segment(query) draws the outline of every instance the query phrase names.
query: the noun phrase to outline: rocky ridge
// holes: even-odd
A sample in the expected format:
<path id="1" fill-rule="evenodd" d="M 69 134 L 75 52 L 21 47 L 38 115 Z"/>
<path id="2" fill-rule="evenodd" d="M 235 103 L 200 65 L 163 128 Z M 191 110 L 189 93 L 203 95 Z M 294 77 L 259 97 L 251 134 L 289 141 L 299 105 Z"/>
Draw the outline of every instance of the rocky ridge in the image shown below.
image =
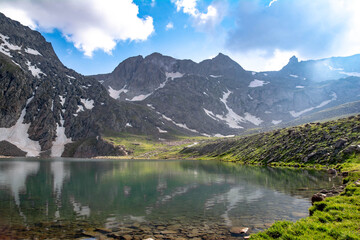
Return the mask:
<path id="1" fill-rule="evenodd" d="M 106 87 L 111 97 L 121 102 L 137 102 L 155 111 L 164 120 L 170 121 L 185 129 L 204 136 L 215 136 L 238 135 L 249 129 L 261 129 L 279 126 L 292 122 L 301 117 L 318 112 L 322 110 L 359 100 L 360 78 L 360 69 L 351 66 L 357 66 L 360 60 L 357 56 L 301 62 L 295 57 L 291 58 L 288 64 L 281 71 L 273 72 L 253 72 L 247 71 L 229 57 L 221 53 L 214 58 L 197 63 L 190 60 L 180 60 L 154 53 L 146 57 L 139 56 L 127 59 L 118 65 L 112 73 L 92 76 Z M 322 79 L 312 73 L 317 66 L 325 66 L 328 71 L 320 70 L 325 73 Z M 334 74 L 327 74 L 329 71 Z M 340 66 L 344 67 L 340 71 Z"/>

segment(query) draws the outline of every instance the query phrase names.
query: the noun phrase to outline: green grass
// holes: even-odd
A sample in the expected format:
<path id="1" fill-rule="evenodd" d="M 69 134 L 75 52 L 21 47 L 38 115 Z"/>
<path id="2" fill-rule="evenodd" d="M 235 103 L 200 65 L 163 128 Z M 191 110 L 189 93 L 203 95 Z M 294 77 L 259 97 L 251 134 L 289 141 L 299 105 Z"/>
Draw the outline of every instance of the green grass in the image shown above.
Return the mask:
<path id="1" fill-rule="evenodd" d="M 345 190 L 341 195 L 327 198 L 323 201 L 314 203 L 314 205 L 308 210 L 311 216 L 300 220 L 296 222 L 281 221 L 277 222 L 267 230 L 253 235 L 251 235 L 251 239 L 325 239 L 334 239 L 345 240 L 360 239 L 360 184 L 358 185 L 354 184 L 354 179 L 358 179 L 359 175 L 359 172 L 351 172 L 349 177 L 353 180 L 348 184 Z M 360 170 L 360 166 L 359 164 L 357 169 Z"/>
<path id="2" fill-rule="evenodd" d="M 179 153 L 183 148 L 197 142 L 205 141 L 206 137 L 196 137 L 174 136 L 172 140 L 161 140 L 155 139 L 150 136 L 143 135 L 139 135 L 124 133 L 118 134 L 107 134 L 102 138 L 116 146 L 120 145 L 125 146 L 126 150 L 131 151 L 130 157 L 135 158 L 159 159 L 176 158 L 180 157 Z M 129 156 L 124 156 L 122 157 L 116 157 L 119 158 L 129 158 Z"/>

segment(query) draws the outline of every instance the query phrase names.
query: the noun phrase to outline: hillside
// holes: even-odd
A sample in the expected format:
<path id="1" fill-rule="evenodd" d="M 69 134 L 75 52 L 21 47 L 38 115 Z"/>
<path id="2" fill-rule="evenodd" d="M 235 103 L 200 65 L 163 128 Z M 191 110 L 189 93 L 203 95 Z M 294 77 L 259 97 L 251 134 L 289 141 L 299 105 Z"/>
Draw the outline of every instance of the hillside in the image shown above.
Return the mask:
<path id="1" fill-rule="evenodd" d="M 241 137 L 226 139 L 221 139 L 196 145 L 192 147 L 185 148 L 180 152 L 183 157 L 208 158 L 245 163 L 266 165 L 271 164 L 280 163 L 284 164 L 288 163 L 307 164 L 319 164 L 323 165 L 341 163 L 354 154 L 360 154 L 360 115 L 321 123 L 311 123 L 299 126 L 276 130 L 270 132 L 257 134 L 245 137 Z"/>

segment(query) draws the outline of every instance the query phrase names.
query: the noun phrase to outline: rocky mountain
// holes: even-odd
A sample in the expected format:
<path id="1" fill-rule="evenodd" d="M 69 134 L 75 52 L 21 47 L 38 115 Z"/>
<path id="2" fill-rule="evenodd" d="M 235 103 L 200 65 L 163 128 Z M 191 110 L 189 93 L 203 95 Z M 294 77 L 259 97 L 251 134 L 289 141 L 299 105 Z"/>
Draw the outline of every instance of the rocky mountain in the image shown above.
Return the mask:
<path id="1" fill-rule="evenodd" d="M 102 140 L 101 136 L 107 132 L 113 133 L 122 132 L 137 134 L 146 134 L 157 137 L 166 137 L 166 134 L 175 133 L 184 134 L 192 132 L 182 130 L 178 133 L 174 124 L 160 121 L 156 113 L 141 105 L 129 102 L 119 102 L 110 97 L 107 91 L 99 82 L 92 78 L 83 76 L 64 66 L 57 57 L 51 45 L 39 33 L 21 25 L 21 24 L 6 17 L 0 13 L 0 155 L 37 156 L 41 155 L 60 156 L 77 156 L 116 155 L 127 154 L 125 149 L 115 149 L 110 145 Z"/>
<path id="2" fill-rule="evenodd" d="M 271 127 L 292 122 L 298 118 L 332 107 L 342 104 L 360 100 L 360 73 L 360 55 L 344 58 L 335 58 L 313 61 L 299 62 L 296 57 L 292 57 L 289 62 L 281 71 L 269 72 L 252 72 L 244 70 L 241 66 L 227 56 L 220 54 L 214 58 L 197 63 L 190 60 L 180 60 L 154 53 L 144 58 L 139 56 L 127 59 L 118 65 L 112 73 L 93 76 L 106 87 L 111 97 L 121 102 L 136 102 L 153 110 L 163 119 L 171 122 L 183 128 L 205 136 L 219 136 L 239 134 L 249 129 Z M 315 75 L 313 69 L 317 66 L 322 66 L 317 68 L 320 78 Z M 360 112 L 358 108 L 356 112 Z"/>
<path id="3" fill-rule="evenodd" d="M 130 58 L 122 62 L 112 73 L 93 76 L 84 76 L 64 66 L 57 57 L 51 45 L 38 33 L 0 14 L 0 155 L 35 156 L 64 156 L 87 157 L 102 155 L 128 155 L 127 150 L 121 147 L 116 148 L 101 137 L 122 134 L 140 134 L 159 141 L 173 138 L 179 135 L 223 136 L 240 134 L 250 129 L 260 129 L 293 122 L 297 119 L 341 104 L 359 101 L 360 78 L 357 74 L 358 56 L 301 62 L 294 58 L 290 59 L 289 64 L 277 72 L 253 72 L 244 70 L 239 64 L 221 53 L 214 58 L 197 63 L 190 60 L 180 60 L 154 53 L 146 57 L 139 56 Z M 324 65 L 324 61 L 328 70 L 336 74 L 317 80 L 310 71 L 311 66 Z M 353 104 L 354 112 L 359 104 Z"/>

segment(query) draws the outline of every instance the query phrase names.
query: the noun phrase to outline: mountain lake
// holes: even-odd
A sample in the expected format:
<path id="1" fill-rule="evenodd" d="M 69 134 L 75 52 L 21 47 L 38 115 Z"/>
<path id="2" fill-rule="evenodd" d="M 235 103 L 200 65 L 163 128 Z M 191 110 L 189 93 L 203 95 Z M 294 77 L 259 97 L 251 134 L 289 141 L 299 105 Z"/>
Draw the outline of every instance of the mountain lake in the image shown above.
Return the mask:
<path id="1" fill-rule="evenodd" d="M 276 221 L 281 220 L 295 221 L 308 215 L 308 209 L 311 205 L 310 197 L 322 189 L 329 189 L 340 184 L 341 180 L 321 171 L 295 169 L 276 169 L 267 167 L 247 166 L 217 161 L 168 160 L 120 160 L 98 159 L 73 159 L 5 158 L 0 160 L 0 239 L 31 239 L 35 238 L 60 239 L 204 239 L 240 239 L 229 232 L 232 227 L 247 227 L 250 234 L 267 228 Z"/>

